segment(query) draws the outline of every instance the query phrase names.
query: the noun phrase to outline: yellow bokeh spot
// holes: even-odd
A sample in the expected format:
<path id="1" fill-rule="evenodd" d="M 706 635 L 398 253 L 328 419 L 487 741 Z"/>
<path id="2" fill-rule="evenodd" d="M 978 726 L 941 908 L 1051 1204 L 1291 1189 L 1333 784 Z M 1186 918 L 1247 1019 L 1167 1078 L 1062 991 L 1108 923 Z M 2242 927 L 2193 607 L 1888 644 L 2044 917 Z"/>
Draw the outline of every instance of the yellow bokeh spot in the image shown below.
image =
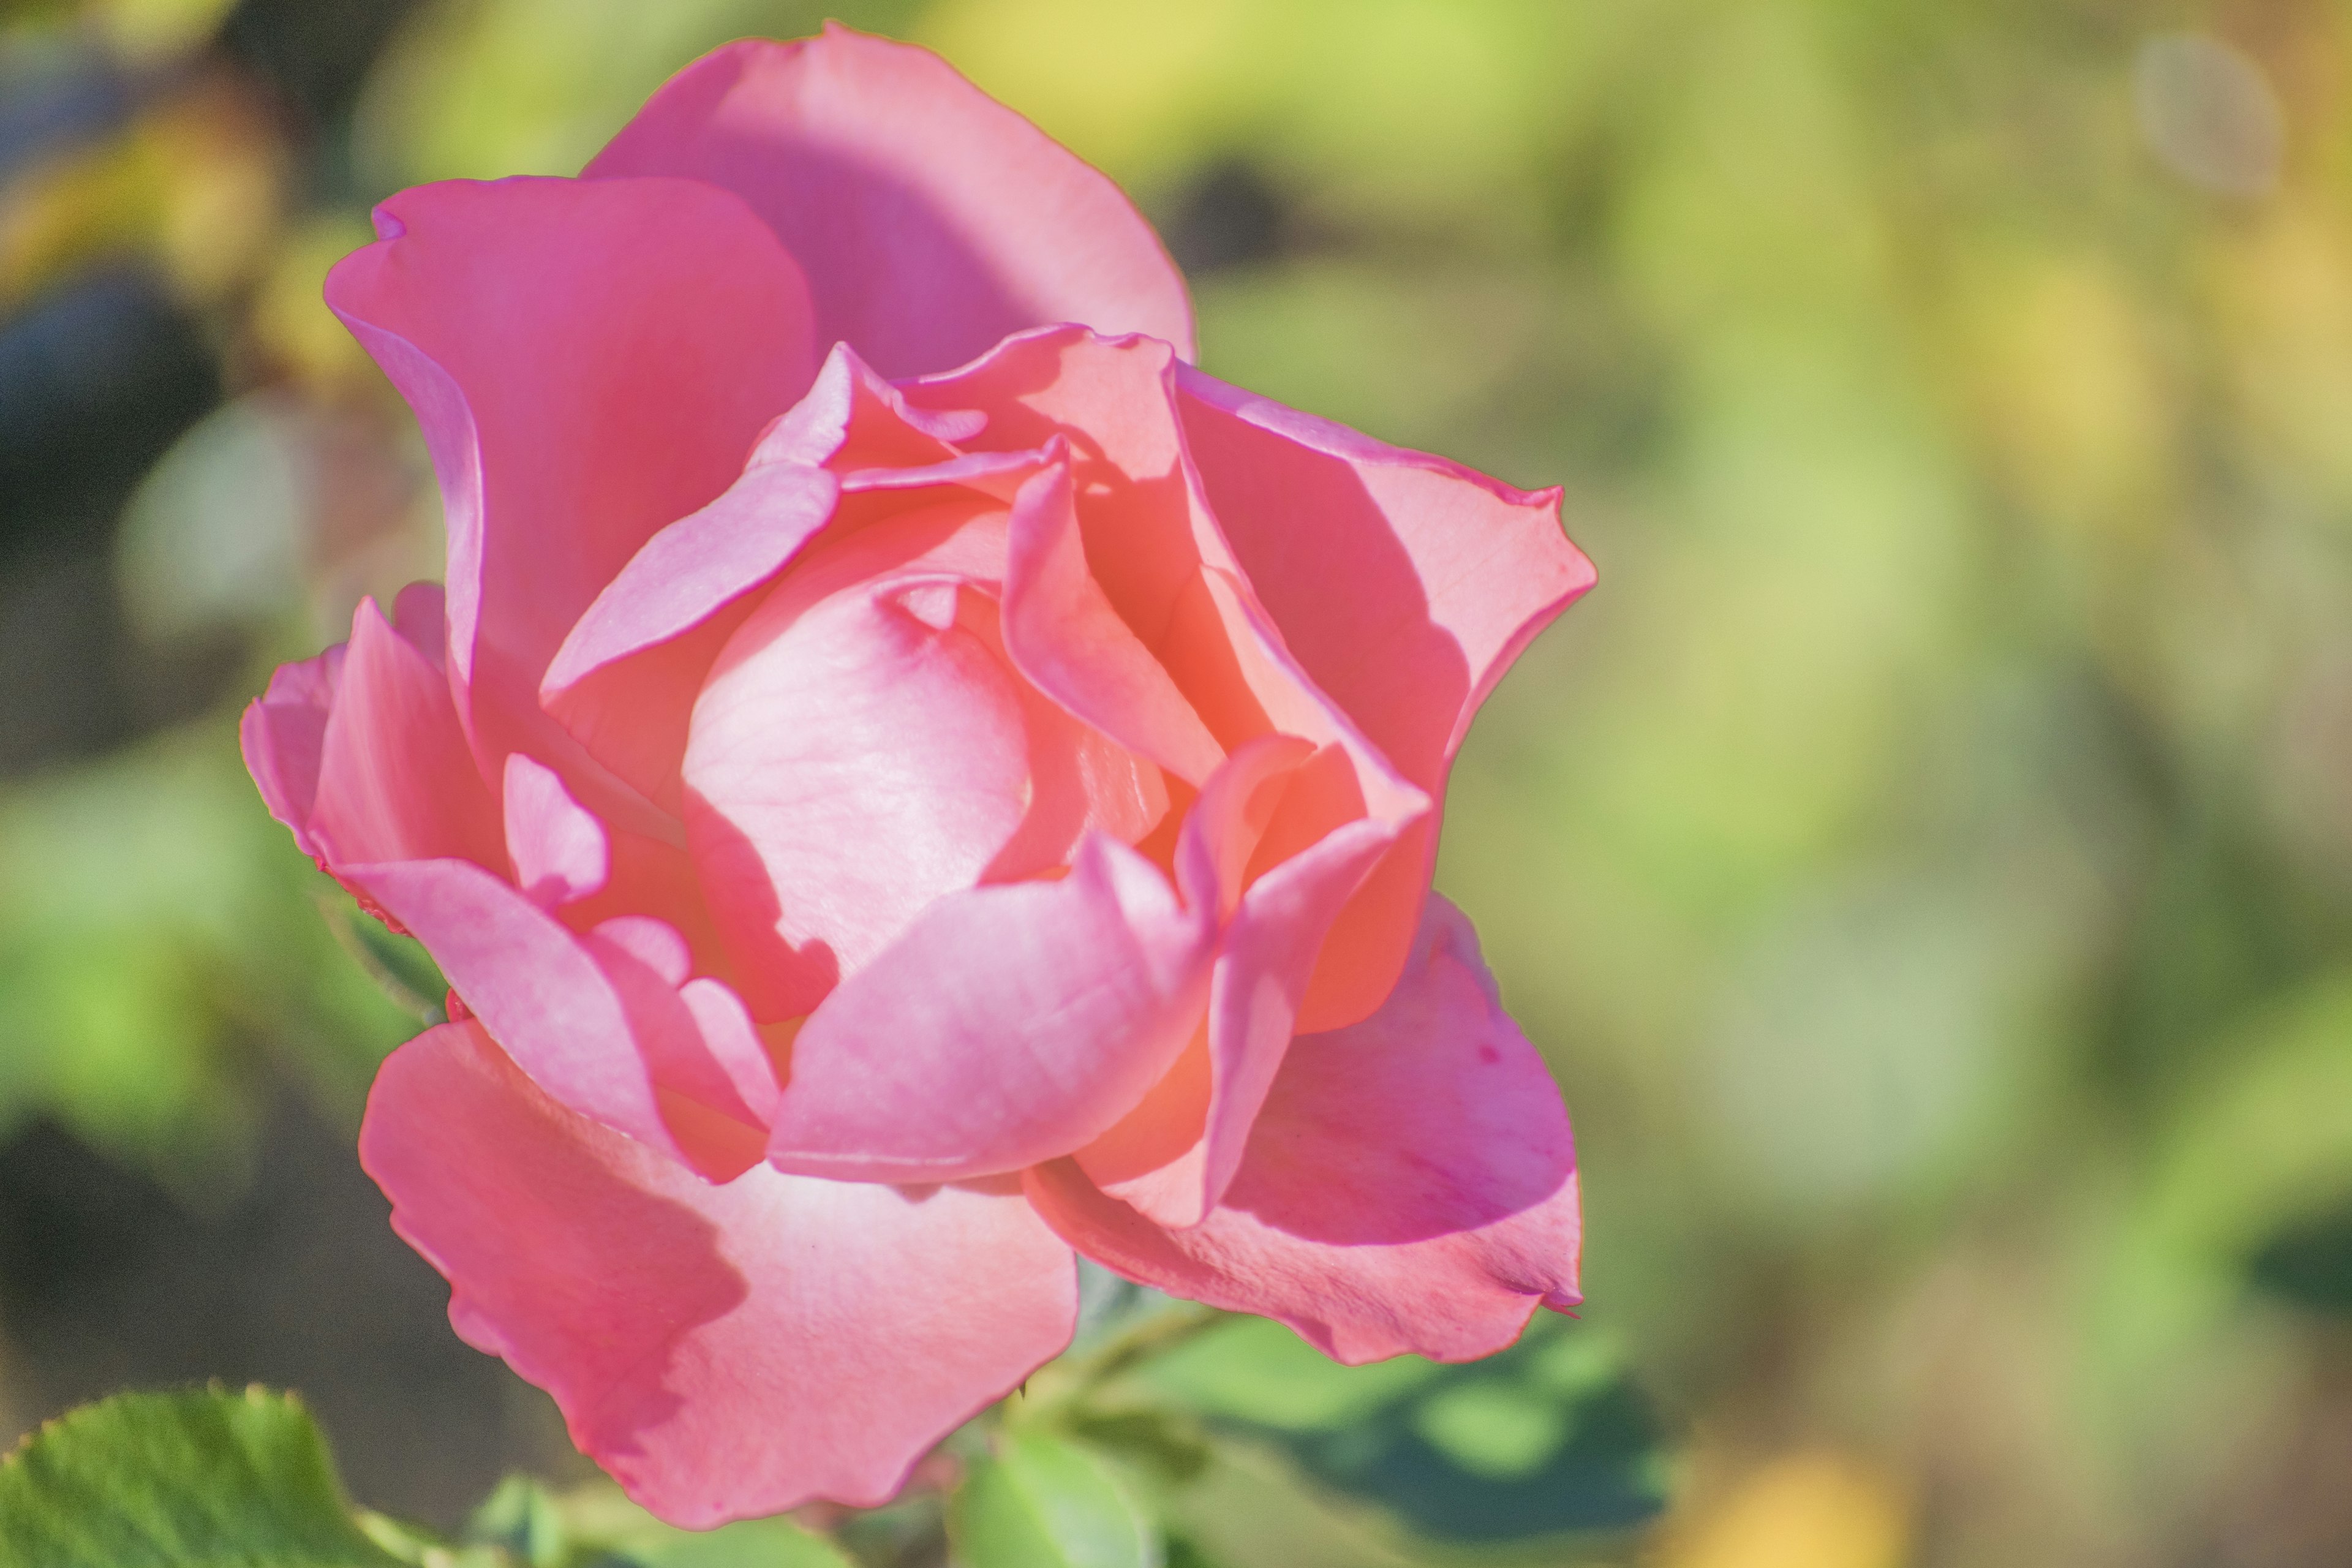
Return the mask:
<path id="1" fill-rule="evenodd" d="M 1747 1477 L 1713 1508 L 1702 1510 L 1690 1530 L 1674 1532 L 1671 1544 L 1658 1561 L 1660 1568 L 1901 1568 L 1907 1556 L 1910 1510 L 1901 1489 L 1882 1474 L 1838 1455 L 1804 1454 L 1776 1459 Z"/>

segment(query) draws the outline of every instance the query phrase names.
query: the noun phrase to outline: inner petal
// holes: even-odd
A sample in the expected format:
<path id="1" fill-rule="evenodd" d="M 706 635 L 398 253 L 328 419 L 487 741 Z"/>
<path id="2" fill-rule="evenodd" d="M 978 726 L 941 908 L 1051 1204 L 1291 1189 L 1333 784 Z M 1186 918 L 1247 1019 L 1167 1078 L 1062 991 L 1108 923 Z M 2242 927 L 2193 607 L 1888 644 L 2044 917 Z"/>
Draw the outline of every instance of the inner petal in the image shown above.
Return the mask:
<path id="1" fill-rule="evenodd" d="M 1160 773 L 1041 699 L 1005 659 L 998 623 L 1006 525 L 1002 505 L 975 498 L 927 508 L 872 525 L 814 554 L 778 584 L 729 641 L 695 705 L 683 772 L 688 845 L 752 1013 L 764 1020 L 801 1015 L 888 943 L 933 899 L 979 883 L 1053 873 L 1091 828 L 1133 843 L 1166 812 Z"/>

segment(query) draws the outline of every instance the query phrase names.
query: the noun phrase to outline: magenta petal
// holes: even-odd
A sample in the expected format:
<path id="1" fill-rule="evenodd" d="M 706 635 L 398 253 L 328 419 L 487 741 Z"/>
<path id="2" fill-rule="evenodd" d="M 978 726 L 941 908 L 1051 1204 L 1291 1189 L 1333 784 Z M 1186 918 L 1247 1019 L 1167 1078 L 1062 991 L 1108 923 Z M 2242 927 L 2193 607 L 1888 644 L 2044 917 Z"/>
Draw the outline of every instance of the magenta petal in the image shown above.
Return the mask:
<path id="1" fill-rule="evenodd" d="M 813 1015 L 793 1043 L 791 1074 L 776 1112 L 769 1158 L 782 1170 L 868 1181 L 948 1180 L 1007 1172 L 1077 1149 L 1114 1124 L 1164 1075 L 1192 1033 L 1203 1001 L 1213 925 L 1183 909 L 1160 873 L 1131 850 L 1097 835 L 1061 880 L 981 888 L 939 900 L 915 920 L 897 942 L 840 986 Z"/>
<path id="2" fill-rule="evenodd" d="M 1391 447 L 1179 366 L 1176 375 L 1188 448 L 1231 548 L 1292 657 L 1406 778 L 1433 795 L 1433 811 L 1404 837 L 1340 918 L 1330 945 L 1369 973 L 1387 973 L 1405 952 L 1429 884 L 1446 773 L 1479 703 L 1535 635 L 1593 583 L 1592 566 L 1559 528 L 1559 491 L 1519 492 L 1444 459 Z M 1333 966 L 1318 978 L 1305 1008 L 1308 1027 L 1331 1027 L 1362 1016 L 1384 991 Z"/>
<path id="3" fill-rule="evenodd" d="M 1109 333 L 1145 331 L 1192 353 L 1192 320 L 1184 285 L 1150 228 L 1113 184 L 976 89 L 931 52 L 828 25 L 823 37 L 784 44 L 749 39 L 722 47 L 674 77 L 586 169 L 588 178 L 662 174 L 703 178 L 741 195 L 781 237 L 806 271 L 824 341 L 845 341 L 882 374 L 892 378 L 953 368 L 1013 332 L 1049 323 L 1081 322 Z"/>
<path id="4" fill-rule="evenodd" d="M 321 741 L 316 788 L 308 826 L 325 861 L 332 868 L 364 862 L 457 857 L 503 871 L 507 864 L 495 804 L 484 786 L 457 720 L 447 679 L 428 654 L 392 627 L 371 599 L 357 607 Z"/>
<path id="5" fill-rule="evenodd" d="M 536 710 L 540 679 L 573 623 L 648 537 L 724 491 L 761 428 L 806 388 L 817 363 L 803 282 L 792 258 L 738 198 L 696 181 L 513 179 L 492 184 L 450 183 L 407 190 L 378 208 L 380 240 L 340 262 L 328 279 L 327 300 L 406 397 L 420 420 L 442 486 L 449 533 L 447 587 L 451 662 L 475 744 L 494 763 L 551 726 Z"/>
<path id="6" fill-rule="evenodd" d="M 1412 1352 L 1446 1361 L 1472 1360 L 1508 1345 L 1538 1305 L 1563 1310 L 1576 1304 L 1580 1225 L 1573 1142 L 1565 1109 L 1541 1058 L 1500 1007 L 1466 920 L 1433 895 L 1403 979 L 1387 1005 L 1360 1026 L 1296 1040 L 1257 1120 L 1244 1159 L 1218 1208 L 1195 1228 L 1169 1232 L 1096 1188 L 1072 1161 L 1031 1172 L 1027 1189 L 1045 1217 L 1079 1250 L 1136 1280 L 1217 1306 L 1278 1318 L 1335 1358 L 1352 1364 Z"/>
<path id="7" fill-rule="evenodd" d="M 363 1164 L 394 1202 L 394 1226 L 452 1282 L 450 1317 L 459 1334 L 553 1394 L 575 1441 L 653 1512 L 690 1529 L 781 1511 L 817 1497 L 867 1507 L 890 1499 L 921 1454 L 1068 1342 L 1077 1300 L 1069 1253 L 1015 1192 L 949 1187 L 918 1192 L 794 1177 L 761 1166 L 713 1187 L 658 1153 L 564 1110 L 511 1066 L 474 1024 L 437 1027 L 395 1052 L 379 1075 L 360 1141 Z"/>

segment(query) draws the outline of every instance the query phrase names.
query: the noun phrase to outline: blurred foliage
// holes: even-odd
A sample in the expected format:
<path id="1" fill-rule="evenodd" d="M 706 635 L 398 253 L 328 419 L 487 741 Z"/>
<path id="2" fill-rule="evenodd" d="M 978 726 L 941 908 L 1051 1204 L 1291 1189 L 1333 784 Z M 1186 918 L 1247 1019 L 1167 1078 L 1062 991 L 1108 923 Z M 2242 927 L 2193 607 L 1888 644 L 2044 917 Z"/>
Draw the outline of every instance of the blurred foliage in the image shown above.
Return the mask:
<path id="1" fill-rule="evenodd" d="M 1430 1533 L 1495 1534 L 1503 1520 L 1622 1523 L 1669 1491 L 1673 1507 L 1643 1536 L 1499 1550 L 1507 1562 L 1643 1552 L 1675 1568 L 2090 1562 L 2275 1568 L 2352 1561 L 2352 16 L 2323 0 L 1908 5 L 1792 0 L 909 0 L 840 5 L 845 21 L 924 40 L 1137 192 L 1194 279 L 1207 368 L 1274 396 L 1533 486 L 1557 481 L 1602 582 L 1497 692 L 1457 769 L 1439 880 L 1476 918 L 1508 1001 L 1560 1074 L 1583 1138 L 1590 1321 L 1459 1375 L 1410 1363 L 1316 1379 L 1278 1331 L 1221 1329 L 1061 1407 L 1048 1376 L 974 1449 L 1003 1530 L 1056 1531 L 1021 1478 L 1057 1465 L 1163 1511 L 1169 1563 L 1400 1563 L 1437 1550 L 1366 1511 L 1368 1492 Z M 269 1075 L 292 1073 L 348 1118 L 376 1058 L 411 1025 L 339 953 L 310 874 L 237 777 L 232 720 L 269 664 L 341 636 L 355 599 L 434 570 L 438 527 L 407 416 L 316 300 L 325 266 L 366 236 L 366 205 L 415 179 L 574 168 L 677 65 L 732 34 L 807 32 L 827 9 L 787 0 L 17 1 L 0 13 L 0 1121 L 46 1114 L 202 1200 L 235 1180 Z M 936 1549 L 937 1509 L 859 1523 L 862 1556 Z"/>
<path id="2" fill-rule="evenodd" d="M 1163 1404 L 1205 1416 L 1213 1429 L 1266 1440 L 1320 1487 L 1389 1511 L 1431 1539 L 1489 1542 L 1618 1531 L 1650 1520 L 1663 1504 L 1668 1479 L 1655 1419 L 1626 1379 L 1622 1356 L 1607 1336 L 1548 1319 L 1534 1325 L 1517 1347 L 1481 1363 L 1450 1367 L 1412 1356 L 1360 1368 L 1341 1368 L 1276 1323 L 1236 1319 L 1138 1369 L 1134 1386 L 1144 1398 L 1135 1420 Z"/>

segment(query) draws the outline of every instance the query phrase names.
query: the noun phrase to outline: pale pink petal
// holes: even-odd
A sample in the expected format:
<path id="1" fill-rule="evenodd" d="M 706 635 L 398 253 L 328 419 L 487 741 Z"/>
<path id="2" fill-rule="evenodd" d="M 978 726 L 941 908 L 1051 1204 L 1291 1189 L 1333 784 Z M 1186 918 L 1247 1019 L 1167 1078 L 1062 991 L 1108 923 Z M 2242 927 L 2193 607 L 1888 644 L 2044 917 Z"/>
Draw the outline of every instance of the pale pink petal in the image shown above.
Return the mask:
<path id="1" fill-rule="evenodd" d="M 1089 570 L 1074 500 L 1066 446 L 1057 435 L 1052 451 L 1060 458 L 1024 484 L 1011 509 L 1003 607 L 1003 637 L 1012 660 L 1031 681 L 1075 716 L 1196 786 L 1208 780 L 1224 753 L 1169 675 L 1114 609 Z"/>
<path id="2" fill-rule="evenodd" d="M 681 933 L 658 918 L 635 913 L 610 918 L 596 924 L 588 934 L 618 949 L 658 976 L 663 983 L 673 988 L 684 985 L 691 973 L 692 954 Z"/>
<path id="3" fill-rule="evenodd" d="M 948 370 L 1022 329 L 1070 321 L 1111 332 L 1145 331 L 1192 353 L 1192 315 L 1183 283 L 1150 230 L 1116 186 L 925 50 L 828 26 L 823 37 L 785 44 L 750 39 L 727 46 L 675 76 L 585 170 L 587 177 L 667 174 L 706 179 L 740 194 L 775 229 L 806 270 L 824 341 L 845 341 L 886 376 Z"/>
<path id="4" fill-rule="evenodd" d="M 604 888 L 610 873 L 610 849 L 603 826 L 572 798 L 557 774 L 524 753 L 515 752 L 507 758 L 503 805 L 506 843 L 519 885 L 528 899 L 550 910 L 587 898 Z"/>
<path id="5" fill-rule="evenodd" d="M 1034 469 L 1033 455 L 960 458 L 947 438 L 978 430 L 986 421 L 978 413 L 918 411 L 843 344 L 836 344 L 807 395 L 764 431 L 743 474 L 716 501 L 657 532 L 609 583 L 568 635 L 541 683 L 541 700 L 599 762 L 674 815 L 684 812 L 678 775 L 692 704 L 716 655 L 751 611 L 751 595 L 776 576 L 836 519 L 845 482 L 825 463 L 844 471 L 859 489 L 954 487 L 969 482 L 1009 499 L 1015 487 L 1009 474 Z M 873 519 L 853 514 L 849 528 Z"/>
<path id="6" fill-rule="evenodd" d="M 447 680 L 427 654 L 392 627 L 370 598 L 358 605 L 321 742 L 318 779 L 308 829 L 331 869 L 362 862 L 457 857 L 502 872 L 507 866 L 496 805 L 481 780 L 457 717 Z"/>
<path id="7" fill-rule="evenodd" d="M 734 991 L 719 980 L 698 976 L 678 988 L 713 1061 L 730 1082 L 734 1097 L 760 1127 L 766 1128 L 772 1120 L 780 1089 L 778 1061 Z"/>
<path id="8" fill-rule="evenodd" d="M 665 528 L 646 543 L 599 595 L 572 630 L 548 669 L 541 691 L 556 700 L 583 679 L 624 656 L 677 637 L 778 572 L 831 518 L 839 482 L 823 468 L 782 463 L 752 466 L 713 502 Z"/>
<path id="9" fill-rule="evenodd" d="M 865 468 L 902 468 L 931 465 L 956 456 L 954 444 L 984 428 L 986 417 L 975 410 L 925 411 L 911 406 L 901 392 L 866 363 L 847 342 L 835 342 L 807 395 L 764 431 L 751 457 L 754 464 L 782 462 L 831 466 L 836 472 Z"/>
<path id="10" fill-rule="evenodd" d="M 1226 539 L 1289 653 L 1400 772 L 1441 805 L 1447 771 L 1478 705 L 1529 639 L 1593 583 L 1592 566 L 1559 529 L 1559 491 L 1519 492 L 1445 460 L 1393 447 L 1218 382 L 1186 366 L 1176 371 L 1187 444 Z M 1305 1008 L 1307 1027 L 1333 1027 L 1364 1016 L 1378 1003 L 1408 948 L 1434 856 L 1438 810 L 1405 836 L 1340 919 Z"/>
<path id="11" fill-rule="evenodd" d="M 377 209 L 380 240 L 340 262 L 328 279 L 327 299 L 415 409 L 441 482 L 449 534 L 447 584 L 451 665 L 474 743 L 492 765 L 525 744 L 567 774 L 535 702 L 541 677 L 574 621 L 648 537 L 724 491 L 760 430 L 808 386 L 817 361 L 804 286 L 792 258 L 738 197 L 698 182 L 517 179 L 490 184 L 450 183 L 407 190 Z"/>
<path id="12" fill-rule="evenodd" d="M 426 945 L 459 998 L 534 1080 L 564 1105 L 674 1158 L 714 1171 L 757 1157 L 757 1121 L 700 1037 L 694 1015 L 670 980 L 611 932 L 577 936 L 501 879 L 466 861 L 443 859 L 341 868 L 345 879 Z M 667 1113 L 681 1097 L 742 1125 L 731 1142 L 711 1140 L 726 1130 L 704 1123 L 675 1127 Z"/>
<path id="13" fill-rule="evenodd" d="M 689 971 L 698 974 L 723 973 L 729 965 L 725 946 L 709 910 L 691 859 L 683 846 L 619 828 L 606 822 L 610 872 L 601 890 L 561 910 L 560 918 L 572 931 L 583 931 L 621 916 L 642 915 L 658 919 L 685 937 L 691 957 Z"/>
<path id="14" fill-rule="evenodd" d="M 1171 1233 L 1097 1190 L 1072 1161 L 1031 1172 L 1027 1186 L 1041 1213 L 1077 1248 L 1132 1279 L 1221 1307 L 1275 1317 L 1339 1360 L 1352 1364 L 1410 1352 L 1446 1361 L 1474 1360 L 1508 1345 L 1538 1305 L 1562 1310 L 1576 1305 L 1580 1226 L 1573 1143 L 1565 1110 L 1541 1058 L 1500 1008 L 1466 921 L 1435 897 L 1397 993 L 1361 1025 L 1295 1041 L 1222 1205 L 1195 1228 Z"/>
<path id="15" fill-rule="evenodd" d="M 842 473 L 845 514 L 853 511 L 858 498 L 870 498 L 868 505 L 880 504 L 887 499 L 884 492 L 896 492 L 903 498 L 908 492 L 953 487 L 971 489 L 1009 505 L 1022 486 L 1044 466 L 1044 454 L 1033 452 L 974 452 L 917 468 L 864 468 Z M 893 504 L 908 504 L 901 498 Z"/>
<path id="16" fill-rule="evenodd" d="M 696 702 L 684 771 L 688 839 L 753 1014 L 767 1021 L 808 1013 L 837 980 L 875 957 L 933 900 L 982 881 L 1038 874 L 1062 863 L 1090 829 L 1131 841 L 1146 833 L 1167 807 L 1159 774 L 1042 700 L 1005 662 L 993 593 L 1004 569 L 1003 512 L 970 495 L 872 524 L 815 552 L 779 582 L 733 636 Z"/>
<path id="17" fill-rule="evenodd" d="M 711 1180 L 730 1180 L 763 1157 L 767 1127 L 701 1030 L 704 1016 L 713 1016 L 726 1032 L 719 1043 L 733 1055 L 740 1044 L 723 1010 L 691 1006 L 681 990 L 688 982 L 688 949 L 679 933 L 661 921 L 640 914 L 606 921 L 580 936 L 580 947 L 591 956 L 619 1007 L 654 1089 L 664 1139 L 655 1145 L 677 1155 Z M 755 1091 L 755 1098 L 772 1105 L 772 1098 Z"/>
<path id="18" fill-rule="evenodd" d="M 561 647 L 541 684 L 541 701 L 596 760 L 668 812 L 682 814 L 678 777 L 694 697 L 720 647 L 750 612 L 747 595 L 774 576 L 831 520 L 839 485 L 830 473 L 793 463 L 751 467 L 718 500 L 655 534 L 603 591 Z"/>
<path id="19" fill-rule="evenodd" d="M 653 1512 L 690 1529 L 778 1512 L 814 1499 L 874 1507 L 896 1494 L 917 1458 L 1068 1342 L 1077 1298 L 1070 1254 L 1015 1192 L 951 1187 L 918 1191 L 793 1177 L 759 1165 L 728 1184 L 712 1186 L 661 1155 L 563 1110 L 508 1063 L 476 1024 L 436 1028 L 395 1052 L 379 1075 L 360 1141 L 362 1163 L 394 1202 L 394 1226 L 452 1282 L 450 1318 L 461 1335 L 553 1394 L 575 1441 Z"/>
<path id="20" fill-rule="evenodd" d="M 799 1032 L 774 1122 L 769 1158 L 782 1170 L 858 1180 L 950 1180 L 1009 1172 L 1077 1149 L 1115 1123 L 1164 1074 L 1192 1034 L 1204 1001 L 1213 923 L 1183 909 L 1160 874 L 1129 849 L 1096 837 L 1063 879 L 978 889 L 939 900 L 915 920 L 899 940 L 829 996 Z"/>

